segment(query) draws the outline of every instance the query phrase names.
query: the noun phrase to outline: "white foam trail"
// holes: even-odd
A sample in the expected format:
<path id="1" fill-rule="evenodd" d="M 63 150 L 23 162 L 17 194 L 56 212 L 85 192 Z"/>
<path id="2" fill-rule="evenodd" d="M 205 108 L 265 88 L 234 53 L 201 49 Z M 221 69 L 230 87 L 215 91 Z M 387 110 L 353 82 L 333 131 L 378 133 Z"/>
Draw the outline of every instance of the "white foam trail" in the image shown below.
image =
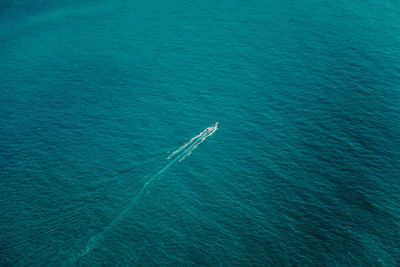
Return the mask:
<path id="1" fill-rule="evenodd" d="M 170 159 L 176 154 L 180 152 L 193 142 L 205 133 L 208 130 L 205 130 L 201 132 L 196 136 L 191 139 L 190 140 L 190 141 L 183 145 L 179 148 L 173 152 L 168 156 L 168 159 Z"/>
<path id="2" fill-rule="evenodd" d="M 199 134 L 191 139 L 190 141 L 183 145 L 175 151 L 167 158 L 170 159 L 177 154 L 177 157 L 181 157 L 180 158 L 179 162 L 183 161 L 184 159 L 190 155 L 191 155 L 192 151 L 197 148 L 197 147 L 200 143 L 204 142 L 205 139 L 210 136 L 218 129 L 218 125 L 216 124 L 213 126 L 211 126 L 207 128 Z"/>
<path id="3" fill-rule="evenodd" d="M 205 134 L 200 138 L 191 146 L 182 153 L 180 157 L 179 162 L 183 161 L 186 157 L 190 156 L 195 149 L 203 142 L 217 130 L 217 128 L 213 128 L 210 132 L 208 132 Z"/>
<path id="4" fill-rule="evenodd" d="M 159 172 L 153 176 L 147 181 L 136 195 L 130 202 L 110 224 L 101 232 L 91 237 L 88 241 L 86 245 L 86 249 L 79 254 L 73 261 L 74 265 L 80 258 L 89 253 L 95 248 L 99 246 L 104 237 L 120 220 L 133 205 L 136 201 L 143 193 L 151 182 L 162 175 L 169 167 L 177 161 L 181 162 L 187 157 L 196 149 L 198 145 L 205 141 L 207 137 L 211 136 L 217 129 L 217 124 L 207 128 L 203 131 L 191 139 L 185 144 L 170 154 L 169 159 L 170 159 L 176 155 L 176 157 L 172 160 L 163 168 Z"/>

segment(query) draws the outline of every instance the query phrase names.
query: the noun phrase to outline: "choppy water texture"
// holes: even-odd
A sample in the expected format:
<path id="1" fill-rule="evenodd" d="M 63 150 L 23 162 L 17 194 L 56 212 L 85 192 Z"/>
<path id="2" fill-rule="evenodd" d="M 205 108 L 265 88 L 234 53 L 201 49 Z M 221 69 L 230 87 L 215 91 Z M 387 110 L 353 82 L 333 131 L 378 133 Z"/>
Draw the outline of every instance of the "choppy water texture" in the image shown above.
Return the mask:
<path id="1" fill-rule="evenodd" d="M 208 1 L 126 1 L 9 1 L 0 2 L 0 265 L 38 266 L 149 265 L 320 265 L 324 266 L 353 265 L 400 266 L 400 5 L 398 1 L 273 1 Z M 195 136 L 216 121 L 220 122 L 219 129 L 210 136 Z"/>

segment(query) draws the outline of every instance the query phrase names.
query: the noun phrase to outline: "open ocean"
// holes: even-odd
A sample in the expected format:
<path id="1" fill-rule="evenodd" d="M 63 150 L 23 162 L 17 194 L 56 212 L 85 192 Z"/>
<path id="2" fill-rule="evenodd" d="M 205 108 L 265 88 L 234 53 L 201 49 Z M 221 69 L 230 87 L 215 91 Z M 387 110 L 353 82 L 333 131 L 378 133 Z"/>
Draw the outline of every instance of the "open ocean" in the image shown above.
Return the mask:
<path id="1" fill-rule="evenodd" d="M 303 1 L 251 0 L 188 1 L 70 0 L 0 0 L 0 266 L 188 266 L 192 265 L 221 266 L 400 266 L 400 2 L 392 0 L 372 1 L 317 0 Z M 219 121 L 219 127 L 205 130 Z"/>

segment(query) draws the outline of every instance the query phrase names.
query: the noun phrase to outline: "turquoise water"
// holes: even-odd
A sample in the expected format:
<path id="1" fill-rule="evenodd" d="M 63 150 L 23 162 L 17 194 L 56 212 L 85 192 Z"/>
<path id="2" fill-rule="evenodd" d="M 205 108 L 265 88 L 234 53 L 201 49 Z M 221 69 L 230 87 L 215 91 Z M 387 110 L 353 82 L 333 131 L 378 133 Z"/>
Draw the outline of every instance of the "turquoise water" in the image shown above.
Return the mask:
<path id="1" fill-rule="evenodd" d="M 251 265 L 400 266 L 400 4 L 396 1 L 225 1 L 126 1 L 3 1 L 0 6 L 0 265 L 10 266 L 177 265 Z M 189 144 L 170 160 L 168 156 L 217 120 L 220 128 L 195 148 Z"/>

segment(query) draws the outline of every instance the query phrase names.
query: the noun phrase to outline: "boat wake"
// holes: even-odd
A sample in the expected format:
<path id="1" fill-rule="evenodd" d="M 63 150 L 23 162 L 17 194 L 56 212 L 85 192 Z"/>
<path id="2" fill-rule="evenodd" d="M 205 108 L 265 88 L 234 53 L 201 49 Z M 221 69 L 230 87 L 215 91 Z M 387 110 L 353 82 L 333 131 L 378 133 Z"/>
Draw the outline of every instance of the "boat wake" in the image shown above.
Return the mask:
<path id="1" fill-rule="evenodd" d="M 110 224 L 106 227 L 99 233 L 91 237 L 88 241 L 85 249 L 81 251 L 81 253 L 77 255 L 75 259 L 72 259 L 72 266 L 82 257 L 90 253 L 93 249 L 98 247 L 101 243 L 104 238 L 104 236 L 108 234 L 121 219 L 131 208 L 133 206 L 137 199 L 139 199 L 151 182 L 157 179 L 172 165 L 177 161 L 181 162 L 186 158 L 203 142 L 210 136 L 213 135 L 218 128 L 218 121 L 216 124 L 207 128 L 191 139 L 186 143 L 170 154 L 166 159 L 170 160 L 168 164 L 162 168 L 159 172 L 152 176 L 147 180 L 143 186 L 135 196 L 129 203 Z"/>
<path id="2" fill-rule="evenodd" d="M 184 159 L 192 153 L 192 151 L 196 149 L 198 145 L 205 141 L 208 137 L 214 134 L 214 133 L 218 128 L 218 122 L 213 126 L 211 126 L 207 128 L 196 136 L 194 137 L 188 142 L 183 145 L 169 155 L 168 159 L 176 158 L 175 159 L 179 158 L 179 162 L 183 161 Z"/>

